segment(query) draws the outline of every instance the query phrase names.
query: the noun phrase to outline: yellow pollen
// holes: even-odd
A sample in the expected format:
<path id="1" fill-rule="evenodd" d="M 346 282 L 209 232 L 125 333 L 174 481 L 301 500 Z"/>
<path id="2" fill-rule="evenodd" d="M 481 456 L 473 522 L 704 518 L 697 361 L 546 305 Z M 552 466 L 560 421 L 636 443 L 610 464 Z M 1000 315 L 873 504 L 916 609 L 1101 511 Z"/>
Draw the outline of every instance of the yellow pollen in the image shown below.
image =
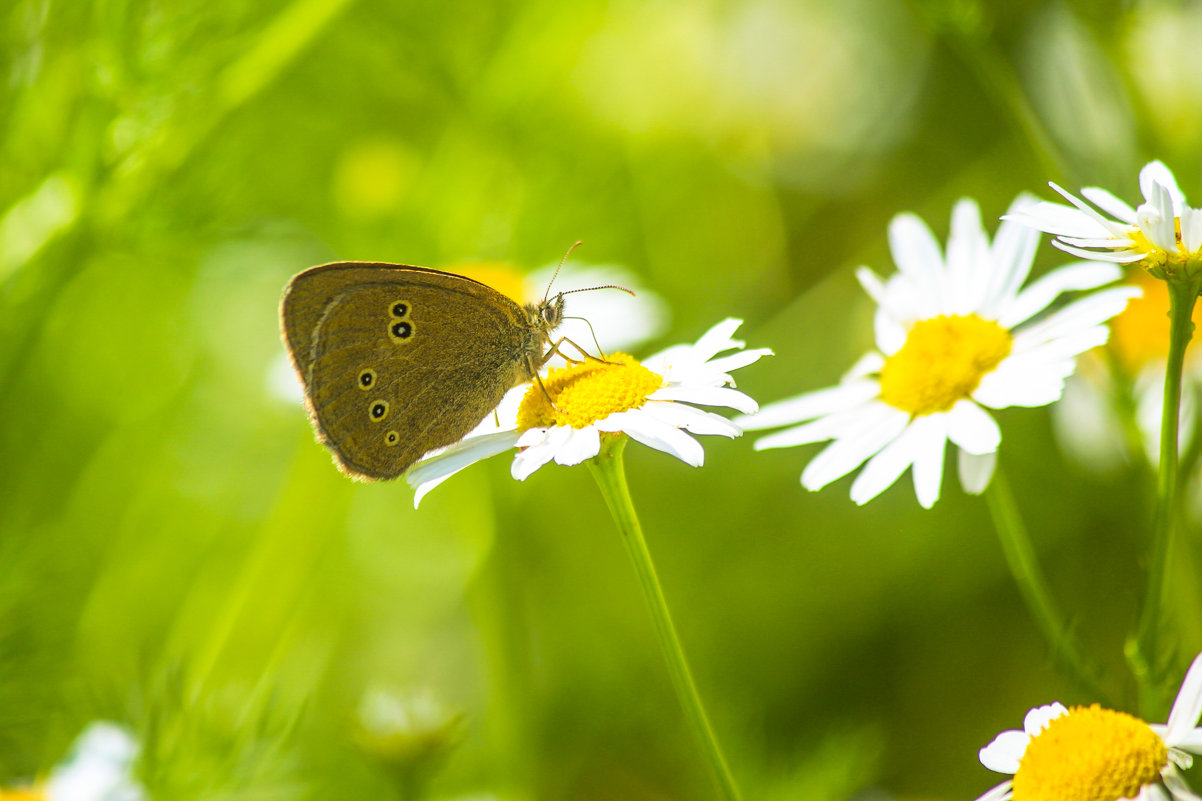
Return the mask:
<path id="1" fill-rule="evenodd" d="M 538 427 L 565 426 L 583 428 L 614 413 L 641 407 L 646 401 L 648 395 L 664 386 L 663 378 L 645 367 L 629 355 L 618 353 L 606 357 L 606 362 L 591 360 L 551 370 L 540 386 L 536 381 L 528 389 L 519 408 L 518 429 L 522 431 Z M 548 400 L 548 395 L 555 402 L 553 407 Z"/>
<path id="2" fill-rule="evenodd" d="M 1160 781 L 1161 771 L 1168 765 L 1168 750 L 1162 739 L 1144 722 L 1128 714 L 1105 709 L 1096 704 L 1087 707 L 1075 707 L 1050 722 L 1047 727 L 1029 742 L 1013 780 L 1013 801 L 1115 801 L 1136 796 L 1141 788 Z"/>
<path id="3" fill-rule="evenodd" d="M 1009 332 L 996 323 L 974 315 L 942 316 L 920 321 L 910 330 L 903 347 L 887 359 L 881 371 L 881 397 L 886 403 L 916 416 L 950 409 L 958 400 L 969 397 L 979 384 L 982 377 L 993 369 L 1011 352 L 1012 338 Z"/>

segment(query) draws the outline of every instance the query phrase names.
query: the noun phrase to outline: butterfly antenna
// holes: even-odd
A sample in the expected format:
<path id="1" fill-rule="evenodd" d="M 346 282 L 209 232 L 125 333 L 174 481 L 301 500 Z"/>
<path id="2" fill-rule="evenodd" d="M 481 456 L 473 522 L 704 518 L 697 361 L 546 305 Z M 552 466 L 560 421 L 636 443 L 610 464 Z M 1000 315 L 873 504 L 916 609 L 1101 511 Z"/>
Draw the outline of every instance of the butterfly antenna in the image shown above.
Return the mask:
<path id="1" fill-rule="evenodd" d="M 564 291 L 558 294 L 563 295 L 605 289 L 616 289 L 625 292 L 633 297 L 637 296 L 634 291 L 624 286 L 613 284 L 603 285 Z"/>
<path id="2" fill-rule="evenodd" d="M 550 288 L 555 280 L 567 259 L 576 248 L 582 245 L 582 241 L 578 240 L 568 248 L 548 283 L 544 298 L 544 304 L 549 298 Z"/>

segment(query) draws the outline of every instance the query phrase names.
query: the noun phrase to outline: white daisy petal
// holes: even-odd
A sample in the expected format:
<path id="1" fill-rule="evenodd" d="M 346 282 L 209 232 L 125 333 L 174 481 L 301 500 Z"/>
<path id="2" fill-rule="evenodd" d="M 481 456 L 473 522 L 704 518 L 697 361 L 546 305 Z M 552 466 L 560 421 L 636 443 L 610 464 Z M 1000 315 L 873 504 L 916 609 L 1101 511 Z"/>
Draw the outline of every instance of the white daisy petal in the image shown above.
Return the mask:
<path id="1" fill-rule="evenodd" d="M 1137 793 L 1135 797 L 1132 801 L 1178 801 L 1169 796 L 1159 785 L 1144 785 Z M 1185 801 L 1185 799 L 1180 800 Z"/>
<path id="2" fill-rule="evenodd" d="M 1124 264 L 1138 261 L 1146 256 L 1146 252 L 1134 250 L 1120 251 L 1094 251 L 1070 245 L 1058 240 L 1053 240 L 1052 245 L 1067 253 L 1083 258 Z"/>
<path id="3" fill-rule="evenodd" d="M 961 449 L 975 455 L 980 455 L 995 452 L 1001 441 L 1001 432 L 992 416 L 975 403 L 968 399 L 962 399 L 956 403 L 946 415 L 947 438 Z"/>
<path id="4" fill-rule="evenodd" d="M 757 439 L 753 446 L 755 450 L 762 450 L 785 447 L 790 447 L 824 441 L 836 438 L 845 431 L 866 426 L 887 412 L 890 407 L 884 404 L 877 403 L 855 408 L 839 413 L 827 415 L 795 427 L 785 429 Z"/>
<path id="5" fill-rule="evenodd" d="M 986 274 L 979 277 L 977 282 L 983 289 L 977 309 L 983 316 L 994 320 L 998 315 L 997 310 L 1009 304 L 1029 275 L 1039 240 L 1038 231 L 1010 219 L 1013 213 L 1029 206 L 1033 202 L 1026 196 L 1019 196 L 1011 206 L 1011 214 L 1006 215 L 1000 225 L 992 247 L 992 265 L 985 264 Z M 989 266 L 997 266 L 990 271 Z"/>
<path id="6" fill-rule="evenodd" d="M 652 400 L 673 401 L 732 408 L 750 415 L 756 412 L 758 405 L 751 397 L 740 391 L 726 387 L 698 387 L 677 386 L 658 389 L 647 397 Z"/>
<path id="7" fill-rule="evenodd" d="M 916 439 L 920 433 L 911 425 L 882 448 L 869 461 L 853 483 L 850 498 L 861 506 L 876 497 L 895 483 L 916 458 Z"/>
<path id="8" fill-rule="evenodd" d="M 943 275 L 943 259 L 937 240 L 924 221 L 912 214 L 904 213 L 894 217 L 889 226 L 888 235 L 891 252 L 900 272 L 919 287 L 923 303 L 922 313 L 926 316 L 938 314 L 942 308 L 941 279 Z"/>
<path id="9" fill-rule="evenodd" d="M 1127 232 L 1127 236 L 1114 237 L 1082 238 L 1062 236 L 1058 239 L 1062 243 L 1083 248 L 1106 248 L 1118 250 L 1130 250 L 1143 251 L 1136 247 L 1136 240 L 1132 238 L 1136 229 Z"/>
<path id="10" fill-rule="evenodd" d="M 1021 331 L 1014 339 L 1012 351 L 1015 357 L 1022 357 L 1034 363 L 1038 360 L 1043 363 L 1073 358 L 1093 348 L 1106 343 L 1109 339 L 1110 329 L 1104 324 L 1097 324 L 1074 331 L 1067 331 L 1056 338 L 1049 340 L 1043 338 L 1027 337 Z"/>
<path id="11" fill-rule="evenodd" d="M 553 427 L 545 429 L 531 429 L 523 434 L 518 443 L 520 448 L 525 444 L 522 440 L 533 441 L 517 453 L 511 466 L 511 476 L 522 482 L 540 468 L 554 459 L 558 451 L 570 438 L 572 429 L 565 427 Z M 536 433 L 538 437 L 526 437 Z"/>
<path id="12" fill-rule="evenodd" d="M 866 422 L 837 439 L 810 462 L 802 473 L 802 484 L 808 489 L 816 491 L 827 484 L 840 478 L 859 466 L 905 430 L 909 415 L 881 404 Z"/>
<path id="13" fill-rule="evenodd" d="M 1176 735 L 1174 747 L 1195 754 L 1202 754 L 1202 729 L 1194 729 L 1186 733 Z M 1166 729 L 1162 737 L 1167 736 L 1167 726 Z"/>
<path id="14" fill-rule="evenodd" d="M 855 276 L 870 298 L 879 304 L 883 302 L 886 294 L 884 281 L 872 270 L 864 265 L 855 270 Z"/>
<path id="15" fill-rule="evenodd" d="M 1024 407 L 1036 407 L 1055 402 L 1063 394 L 1064 376 L 1033 370 L 1023 370 L 1017 359 L 1009 359 L 984 377 L 972 395 L 973 400 L 989 408 L 1000 409 L 1013 406 Z"/>
<path id="16" fill-rule="evenodd" d="M 695 345 L 691 346 L 690 351 L 698 357 L 700 361 L 707 361 L 717 354 L 735 348 L 742 348 L 744 343 L 731 338 L 735 332 L 742 324 L 742 319 L 728 318 L 712 327 L 699 338 Z"/>
<path id="17" fill-rule="evenodd" d="M 1194 660 L 1187 672 L 1168 718 L 1168 730 L 1165 743 L 1172 746 L 1177 745 L 1177 739 L 1194 730 L 1202 714 L 1202 655 L 1198 655 Z"/>
<path id="18" fill-rule="evenodd" d="M 1162 777 L 1171 797 L 1167 797 L 1161 789 L 1154 785 L 1150 786 L 1160 793 L 1160 798 L 1164 801 L 1202 801 L 1202 797 L 1192 792 L 1184 780 L 1176 770 L 1166 770 Z"/>
<path id="19" fill-rule="evenodd" d="M 849 383 L 851 379 L 863 378 L 869 376 L 879 373 L 885 362 L 885 357 L 881 354 L 874 351 L 870 351 L 860 358 L 844 375 L 844 383 Z"/>
<path id="20" fill-rule="evenodd" d="M 860 405 L 878 396 L 880 391 L 879 382 L 872 380 L 855 380 L 763 406 L 754 415 L 736 418 L 736 422 L 745 430 L 755 430 L 791 424 L 815 418 Z"/>
<path id="21" fill-rule="evenodd" d="M 997 457 L 996 451 L 982 454 L 975 454 L 960 449 L 958 459 L 958 474 L 961 485 L 965 492 L 972 495 L 981 495 L 988 486 L 996 469 Z"/>
<path id="22" fill-rule="evenodd" d="M 1037 340 L 1047 341 L 1066 334 L 1105 322 L 1125 309 L 1130 299 L 1141 294 L 1139 287 L 1123 286 L 1096 292 L 1078 300 L 1062 308 L 1036 323 L 1021 329 L 1020 334 L 1026 341 Z"/>
<path id="23" fill-rule="evenodd" d="M 767 348 L 741 350 L 729 355 L 712 359 L 705 365 L 707 370 L 711 371 L 714 375 L 723 375 L 730 382 L 729 373 L 754 363 L 764 356 L 774 355 L 772 350 Z"/>
<path id="24" fill-rule="evenodd" d="M 660 402 L 651 399 L 644 407 L 623 414 L 645 413 L 650 414 L 661 422 L 681 428 L 694 434 L 724 436 L 730 438 L 740 437 L 743 432 L 741 428 L 733 422 L 718 414 L 684 404 Z M 597 425 L 599 427 L 606 421 L 599 421 Z"/>
<path id="25" fill-rule="evenodd" d="M 1030 709 L 1024 717 L 1024 731 L 1031 737 L 1038 735 L 1052 720 L 1068 713 L 1068 709 L 1058 701 L 1053 703 Z"/>
<path id="26" fill-rule="evenodd" d="M 563 466 L 571 466 L 576 465 L 596 456 L 600 450 L 600 437 L 597 428 L 593 426 L 589 426 L 582 429 L 567 429 L 570 433 L 567 439 L 557 450 L 554 457 L 556 463 Z"/>
<path id="27" fill-rule="evenodd" d="M 1112 236 L 1124 236 L 1124 226 L 1104 217 L 1095 210 L 1073 195 L 1054 183 L 1048 182 L 1051 187 L 1074 206 L 1097 223 L 1103 229 L 1110 232 Z"/>
<path id="28" fill-rule="evenodd" d="M 1183 212 L 1181 218 L 1181 231 L 1184 249 L 1189 253 L 1196 253 L 1202 246 L 1202 209 L 1187 208 Z"/>
<path id="29" fill-rule="evenodd" d="M 1158 186 L 1170 200 L 1169 208 L 1174 216 L 1178 216 L 1185 198 L 1172 173 L 1163 162 L 1156 160 L 1142 168 L 1139 177 L 1141 191 L 1146 200 L 1152 202 Z"/>
<path id="30" fill-rule="evenodd" d="M 1012 220 L 1056 236 L 1091 237 L 1099 236 L 1108 237 L 1113 235 L 1112 230 L 1106 226 L 1095 216 L 1076 208 L 1057 203 L 1045 201 L 1039 201 L 1020 210 L 1008 212 L 1003 219 Z M 1134 214 L 1131 221 L 1134 222 Z"/>
<path id="31" fill-rule="evenodd" d="M 1141 230 L 1153 244 L 1165 251 L 1172 252 L 1176 250 L 1176 238 L 1175 221 L 1178 205 L 1168 188 L 1156 182 L 1148 202 L 1137 208 L 1136 220 Z"/>
<path id="32" fill-rule="evenodd" d="M 897 352 L 905 343 L 908 331 L 914 320 L 923 319 L 926 315 L 919 311 L 917 301 L 913 307 L 903 312 L 896 308 L 896 303 L 891 306 L 880 305 L 874 315 L 874 339 L 881 353 L 890 355 Z"/>
<path id="33" fill-rule="evenodd" d="M 1113 264 L 1085 261 L 1068 265 L 1044 276 L 1023 289 L 998 319 L 999 324 L 1007 328 L 1012 328 L 1026 321 L 1046 308 L 1064 292 L 1094 289 L 1117 280 L 1122 277 L 1122 269 Z"/>
<path id="34" fill-rule="evenodd" d="M 947 439 L 946 430 L 946 414 L 932 414 L 916 419 L 909 430 L 917 432 L 914 463 L 912 473 L 914 487 L 918 501 L 923 508 L 931 508 L 940 496 Z"/>
<path id="35" fill-rule="evenodd" d="M 982 225 L 979 207 L 974 201 L 966 198 L 959 200 L 953 208 L 951 227 L 947 246 L 946 265 L 947 273 L 945 279 L 948 285 L 943 312 L 950 314 L 966 314 L 975 311 L 978 305 L 982 283 L 978 278 L 982 264 L 988 265 L 990 244 Z"/>
<path id="36" fill-rule="evenodd" d="M 628 436 L 645 445 L 673 456 L 694 467 L 700 467 L 704 462 L 704 451 L 700 443 L 680 429 L 657 420 L 649 415 L 631 415 L 626 421 L 622 429 Z"/>
<path id="37" fill-rule="evenodd" d="M 1131 224 L 1135 222 L 1136 213 L 1134 208 L 1105 189 L 1094 187 L 1086 187 L 1081 190 L 1082 196 L 1106 213 L 1115 218 L 1126 223 Z"/>
<path id="38" fill-rule="evenodd" d="M 988 791 L 977 798 L 975 801 L 1008 801 L 1012 796 L 1012 781 L 1007 781 L 992 788 Z"/>
<path id="39" fill-rule="evenodd" d="M 979 759 L 985 767 L 996 772 L 1012 775 L 1017 772 L 1020 762 L 1031 739 L 1031 735 L 1024 731 L 1012 730 L 1007 730 L 1000 733 L 986 746 L 979 750 Z"/>
<path id="40" fill-rule="evenodd" d="M 422 498 L 431 490 L 460 470 L 478 461 L 509 450 L 515 446 L 518 438 L 517 431 L 504 431 L 497 433 L 468 438 L 437 455 L 423 460 L 415 465 L 406 475 L 406 480 L 415 490 L 414 507 L 417 508 Z"/>

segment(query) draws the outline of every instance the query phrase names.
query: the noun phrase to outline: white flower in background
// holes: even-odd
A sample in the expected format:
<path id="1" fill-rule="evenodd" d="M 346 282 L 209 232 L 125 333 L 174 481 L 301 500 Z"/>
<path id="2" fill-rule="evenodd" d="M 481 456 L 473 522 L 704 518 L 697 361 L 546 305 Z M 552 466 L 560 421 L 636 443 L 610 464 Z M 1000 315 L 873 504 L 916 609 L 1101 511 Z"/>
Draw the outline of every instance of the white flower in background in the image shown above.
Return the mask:
<path id="1" fill-rule="evenodd" d="M 885 282 L 866 267 L 856 272 L 863 287 L 878 305 L 875 320 L 876 348 L 854 366 L 839 385 L 768 405 L 753 417 L 736 419 L 746 430 L 795 426 L 757 440 L 756 449 L 787 447 L 833 440 L 802 472 L 802 485 L 816 491 L 865 464 L 851 487 L 851 499 L 862 505 L 889 487 L 911 466 L 918 502 L 928 509 L 939 499 L 947 442 L 958 447 L 960 481 L 967 492 L 983 492 L 992 476 L 1002 434 L 986 408 L 1033 407 L 1055 403 L 1075 365 L 1075 356 L 1107 340 L 1106 322 L 1140 291 L 1127 286 L 1096 292 L 1053 311 L 1048 308 L 1063 292 L 1095 289 L 1118 279 L 1122 271 L 1114 264 L 1077 262 L 1055 270 L 1024 287 L 1038 242 L 1038 233 L 1021 225 L 1003 220 L 992 245 L 983 229 L 977 204 L 965 198 L 955 205 L 946 256 L 928 227 L 914 214 L 899 214 L 889 225 L 889 242 L 899 272 Z M 1011 205 L 1011 216 L 1032 201 L 1022 196 Z"/>
<path id="2" fill-rule="evenodd" d="M 459 470 L 481 459 L 517 448 L 510 474 L 522 481 L 551 460 L 562 465 L 577 465 L 599 454 L 601 434 L 625 434 L 646 445 L 672 455 L 695 467 L 704 462 L 704 450 L 690 434 L 716 434 L 734 438 L 742 432 L 732 421 L 696 406 L 721 406 L 752 413 L 758 406 L 752 398 L 734 388 L 730 372 L 771 353 L 768 349 L 742 350 L 745 343 L 730 338 L 742 321 L 728 319 L 710 329 L 695 343 L 675 346 L 641 362 L 620 352 L 606 355 L 606 362 L 591 360 L 550 371 L 544 379 L 511 391 L 496 412 L 497 421 L 490 415 L 475 432 L 457 444 L 425 458 L 410 470 L 406 479 L 415 489 L 415 507 L 429 490 Z"/>
<path id="3" fill-rule="evenodd" d="M 1171 171 L 1160 161 L 1152 161 L 1141 170 L 1139 180 L 1144 202 L 1135 209 L 1105 189 L 1090 187 L 1082 189 L 1081 194 L 1092 206 L 1053 183 L 1051 187 L 1073 205 L 1041 201 L 1010 212 L 1009 218 L 1055 236 L 1054 246 L 1083 258 L 1121 263 L 1141 262 L 1145 268 L 1154 271 L 1179 265 L 1202 248 L 1202 210 L 1189 207 Z"/>
<path id="4" fill-rule="evenodd" d="M 636 295 L 613 289 L 573 293 L 567 300 L 567 316 L 555 332 L 556 338 L 566 337 L 592 352 L 596 349 L 593 334 L 604 352 L 632 348 L 662 333 L 669 317 L 665 303 L 658 295 L 644 288 L 632 272 L 616 265 L 581 265 L 568 261 L 560 270 L 557 262 L 526 273 L 502 262 L 466 262 L 447 266 L 445 270 L 469 277 L 491 286 L 521 304 L 540 301 L 549 293 L 553 297 L 557 292 L 613 285 L 623 286 Z M 549 366 L 562 366 L 565 362 L 558 355 L 549 362 Z"/>
<path id="5" fill-rule="evenodd" d="M 552 286 L 551 281 L 557 265 L 547 265 L 528 274 L 523 279 L 522 290 L 526 301 L 537 301 L 543 299 L 549 285 L 553 296 L 557 289 L 577 289 L 595 286 L 618 285 L 636 292 L 634 296 L 618 290 L 602 290 L 573 293 L 568 300 L 569 315 L 556 330 L 556 338 L 565 336 L 593 351 L 593 330 L 604 352 L 612 350 L 629 350 L 662 334 L 666 328 L 670 317 L 667 306 L 660 296 L 644 287 L 636 275 L 618 265 L 579 265 L 568 262 Z"/>
<path id="6" fill-rule="evenodd" d="M 133 766 L 139 752 L 139 745 L 125 728 L 107 721 L 97 721 L 90 724 L 77 738 L 66 757 L 53 768 L 45 782 L 37 786 L 14 790 L 0 789 L 0 801 L 143 801 L 147 796 L 133 773 Z"/>
<path id="7" fill-rule="evenodd" d="M 450 710 L 428 689 L 397 690 L 381 687 L 373 687 L 361 697 L 355 738 L 360 747 L 368 754 L 386 764 L 396 767 L 413 767 L 443 757 L 462 740 L 461 726 L 464 715 Z"/>
<path id="8" fill-rule="evenodd" d="M 1193 754 L 1202 753 L 1202 729 L 1196 728 L 1202 708 L 1202 656 L 1197 657 L 1187 672 L 1166 724 L 1150 724 L 1125 713 L 1096 706 L 1067 708 L 1059 703 L 1034 708 L 1025 715 L 1023 730 L 1005 730 L 980 751 L 980 762 L 990 770 L 1014 776 L 980 796 L 976 801 L 1117 801 L 1130 798 L 1139 801 L 1196 801 L 1198 796 L 1191 792 L 1179 771 L 1190 768 Z"/>

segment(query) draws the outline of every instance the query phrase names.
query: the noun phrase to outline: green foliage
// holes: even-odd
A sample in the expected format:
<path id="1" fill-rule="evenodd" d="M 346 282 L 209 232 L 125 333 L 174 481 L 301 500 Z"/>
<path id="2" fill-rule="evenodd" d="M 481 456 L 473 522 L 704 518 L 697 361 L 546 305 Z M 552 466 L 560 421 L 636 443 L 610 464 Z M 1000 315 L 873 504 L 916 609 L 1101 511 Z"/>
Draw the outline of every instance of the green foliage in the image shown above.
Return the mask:
<path id="1" fill-rule="evenodd" d="M 582 238 L 576 261 L 625 264 L 668 301 L 675 316 L 662 344 L 691 340 L 725 315 L 745 318 L 741 337 L 778 353 L 740 374 L 740 387 L 763 402 L 830 384 L 871 342 L 870 309 L 850 273 L 860 263 L 891 272 L 884 230 L 892 214 L 912 209 L 943 233 L 955 197 L 976 196 L 989 221 L 1020 191 L 1043 193 L 1047 178 L 1135 191 L 1133 176 L 1148 157 L 1163 157 L 1197 196 L 1202 83 L 1194 50 L 1202 15 L 1157 4 L 1099 4 L 744 0 L 713 2 L 274 0 L 266 3 L 18 0 L 0 8 L 0 523 L 0 786 L 46 772 L 88 720 L 107 718 L 129 724 L 145 745 L 140 773 L 155 799 L 704 799 L 709 781 L 671 692 L 631 570 L 587 471 L 550 467 L 518 485 L 501 458 L 459 474 L 414 510 L 405 484 L 353 485 L 332 467 L 288 387 L 275 310 L 286 279 L 309 265 L 349 257 L 439 266 L 477 257 L 539 267 Z M 863 509 L 846 499 L 847 482 L 811 495 L 796 480 L 811 451 L 752 452 L 748 440 L 708 442 L 700 471 L 648 449 L 628 449 L 629 484 L 700 688 L 748 798 L 836 799 L 876 786 L 929 797 L 972 798 L 996 780 L 976 763 L 976 750 L 1036 703 L 1085 701 L 1052 666 L 1011 585 L 983 505 L 949 485 L 933 512 L 918 510 L 906 480 Z M 1145 520 L 1135 471 L 1085 476 L 1055 451 L 1046 409 L 1003 413 L 1006 467 L 1063 606 L 1080 619 L 1078 635 L 1117 663 L 1142 580 L 1133 564 Z M 434 699 L 447 716 L 405 754 L 432 767 L 392 765 L 363 740 L 362 703 L 379 686 Z M 1163 96 L 1166 62 L 1182 95 Z M 1063 261 L 1045 244 L 1041 268 Z"/>

